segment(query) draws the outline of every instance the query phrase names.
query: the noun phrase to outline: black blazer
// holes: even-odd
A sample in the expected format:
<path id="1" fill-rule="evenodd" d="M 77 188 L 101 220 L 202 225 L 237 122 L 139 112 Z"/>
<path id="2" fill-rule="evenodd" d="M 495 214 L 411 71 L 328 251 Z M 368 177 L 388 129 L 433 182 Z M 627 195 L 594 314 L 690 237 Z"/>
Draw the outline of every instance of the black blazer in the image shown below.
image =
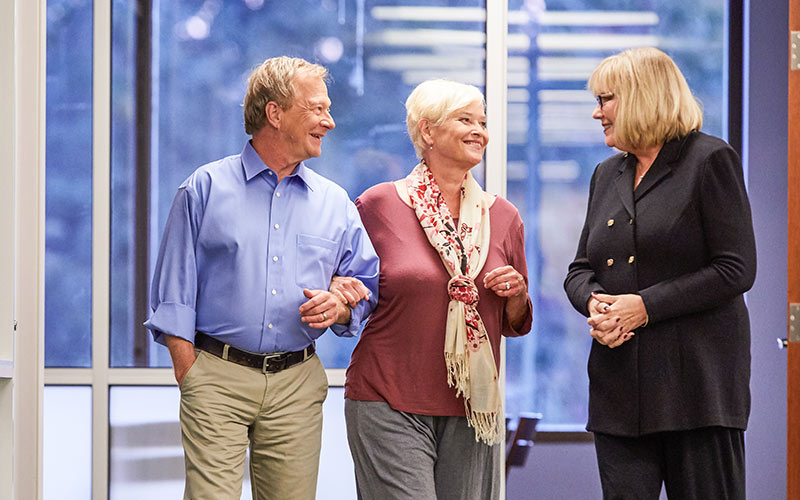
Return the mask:
<path id="1" fill-rule="evenodd" d="M 646 307 L 650 322 L 619 348 L 611 349 L 593 340 L 588 367 L 590 382 L 588 430 L 622 436 L 637 436 L 648 433 L 716 426 L 746 429 L 750 408 L 750 336 L 748 312 L 742 295 L 755 282 L 756 256 L 752 220 L 739 157 L 725 141 L 695 131 L 681 139 L 666 143 L 639 186 L 633 191 L 636 157 L 618 153 L 599 164 L 592 177 L 586 219 L 574 261 L 570 264 L 564 287 L 575 309 L 588 316 L 587 303 L 593 290 L 612 294 L 639 293 Z"/>

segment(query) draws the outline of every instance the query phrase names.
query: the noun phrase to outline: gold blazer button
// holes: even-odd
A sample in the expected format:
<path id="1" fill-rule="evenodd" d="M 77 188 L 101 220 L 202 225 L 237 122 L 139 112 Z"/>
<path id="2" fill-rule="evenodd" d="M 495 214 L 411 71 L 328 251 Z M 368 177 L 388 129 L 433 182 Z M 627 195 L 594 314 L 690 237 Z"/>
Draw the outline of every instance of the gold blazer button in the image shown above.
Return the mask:
<path id="1" fill-rule="evenodd" d="M 612 218 L 607 221 L 607 226 L 610 227 L 614 225 L 614 219 Z"/>
<path id="2" fill-rule="evenodd" d="M 629 256 L 628 261 L 629 264 L 632 264 L 634 262 L 635 258 L 634 256 Z"/>
<path id="3" fill-rule="evenodd" d="M 614 260 L 610 258 L 607 261 L 607 266 L 613 266 L 614 262 Z"/>

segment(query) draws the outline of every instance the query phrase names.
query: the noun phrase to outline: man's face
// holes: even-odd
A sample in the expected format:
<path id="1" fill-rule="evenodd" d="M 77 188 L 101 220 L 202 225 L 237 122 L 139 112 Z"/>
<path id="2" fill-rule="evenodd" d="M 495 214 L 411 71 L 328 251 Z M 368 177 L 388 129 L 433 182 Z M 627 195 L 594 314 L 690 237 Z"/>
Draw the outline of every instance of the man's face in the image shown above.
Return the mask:
<path id="1" fill-rule="evenodd" d="M 335 129 L 335 124 L 330 112 L 331 101 L 328 96 L 326 85 L 321 78 L 307 73 L 299 73 L 293 80 L 294 98 L 290 108 L 283 112 L 281 129 L 285 143 L 291 162 L 299 162 L 312 157 L 318 157 L 321 153 L 321 139 L 330 130 Z"/>

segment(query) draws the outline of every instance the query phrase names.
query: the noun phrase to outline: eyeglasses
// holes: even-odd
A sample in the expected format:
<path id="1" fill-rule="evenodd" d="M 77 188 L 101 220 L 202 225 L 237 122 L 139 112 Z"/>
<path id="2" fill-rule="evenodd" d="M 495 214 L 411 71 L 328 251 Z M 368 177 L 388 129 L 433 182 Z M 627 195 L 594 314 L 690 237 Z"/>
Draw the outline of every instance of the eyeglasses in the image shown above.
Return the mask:
<path id="1" fill-rule="evenodd" d="M 614 98 L 615 94 L 613 92 L 609 92 L 607 93 L 606 93 L 595 95 L 595 99 L 600 109 L 603 109 L 605 103 L 606 103 Z"/>

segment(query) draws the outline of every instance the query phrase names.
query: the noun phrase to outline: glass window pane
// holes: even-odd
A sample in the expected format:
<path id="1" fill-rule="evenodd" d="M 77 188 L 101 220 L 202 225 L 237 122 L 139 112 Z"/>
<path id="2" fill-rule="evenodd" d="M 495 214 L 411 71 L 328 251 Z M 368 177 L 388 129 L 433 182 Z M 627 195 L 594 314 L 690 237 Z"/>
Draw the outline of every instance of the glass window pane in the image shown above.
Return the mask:
<path id="1" fill-rule="evenodd" d="M 46 202 L 45 311 L 45 362 L 47 367 L 88 367 L 91 363 L 91 332 L 92 126 L 92 1 L 48 0 L 47 5 Z"/>
<path id="2" fill-rule="evenodd" d="M 179 407 L 180 395 L 178 387 L 142 387 L 116 386 L 110 389 L 110 500 L 139 500 L 143 498 L 181 498 L 184 485 L 184 465 L 179 422 Z M 346 439 L 343 404 L 343 388 L 330 388 L 327 400 L 323 406 L 323 430 L 317 500 L 336 500 L 342 498 L 355 498 L 355 484 L 352 461 Z M 242 499 L 251 500 L 251 495 L 248 473 L 245 472 Z M 245 463 L 245 471 L 250 469 Z"/>
<path id="3" fill-rule="evenodd" d="M 269 57 L 289 54 L 324 64 L 333 76 L 329 89 L 337 129 L 325 138 L 322 157 L 307 162 L 314 169 L 345 187 L 353 199 L 375 183 L 404 177 L 415 164 L 415 153 L 406 131 L 404 101 L 415 85 L 427 78 L 446 77 L 483 87 L 485 79 L 485 23 L 482 19 L 484 0 L 436 1 L 319 0 L 303 3 L 303 23 L 296 22 L 297 2 L 229 1 L 221 9 L 208 2 L 183 0 L 172 2 L 154 2 L 153 20 L 152 153 L 150 157 L 151 200 L 146 208 L 133 206 L 132 177 L 138 167 L 129 148 L 135 131 L 145 133 L 135 125 L 131 89 L 140 77 L 129 73 L 137 46 L 132 40 L 134 10 L 122 6 L 114 11 L 114 58 L 112 64 L 115 93 L 112 120 L 115 133 L 113 164 L 115 220 L 112 230 L 112 366 L 150 366 L 170 364 L 166 350 L 151 344 L 141 351 L 136 336 L 145 335 L 140 325 L 144 318 L 133 310 L 134 280 L 150 279 L 151 271 L 136 271 L 134 249 L 143 243 L 135 243 L 133 213 L 150 209 L 149 249 L 151 262 L 157 251 L 160 235 L 177 186 L 200 165 L 240 151 L 245 141 L 241 106 L 250 69 Z M 318 344 L 320 354 L 327 368 L 345 368 L 356 340 L 340 339 L 329 333 Z M 475 176 L 482 180 L 483 168 L 478 167 Z"/>
<path id="4" fill-rule="evenodd" d="M 510 0 L 508 117 L 508 198 L 518 207 L 525 223 L 530 290 L 534 306 L 534 330 L 530 336 L 508 341 L 506 404 L 508 414 L 530 411 L 543 413 L 543 427 L 561 425 L 583 427 L 586 420 L 588 389 L 586 366 L 591 339 L 584 318 L 572 309 L 561 286 L 576 248 L 585 213 L 589 181 L 596 164 L 613 153 L 604 145 L 601 127 L 591 116 L 595 103 L 585 86 L 590 73 L 603 58 L 635 45 L 656 45 L 669 53 L 685 74 L 693 90 L 705 106 L 704 131 L 719 136 L 723 133 L 726 53 L 724 20 L 727 3 L 721 0 L 658 2 L 640 0 L 618 1 L 590 0 L 538 2 Z"/>
<path id="5" fill-rule="evenodd" d="M 43 424 L 43 500 L 82 500 L 91 498 L 92 473 L 91 469 L 92 435 L 92 388 L 87 386 L 45 386 L 44 391 Z"/>
<path id="6" fill-rule="evenodd" d="M 110 459 L 109 473 L 110 481 L 110 500 L 153 498 L 182 498 L 184 483 L 184 464 L 179 421 L 179 406 L 180 394 L 178 387 L 142 387 L 112 386 L 109 393 Z"/>

